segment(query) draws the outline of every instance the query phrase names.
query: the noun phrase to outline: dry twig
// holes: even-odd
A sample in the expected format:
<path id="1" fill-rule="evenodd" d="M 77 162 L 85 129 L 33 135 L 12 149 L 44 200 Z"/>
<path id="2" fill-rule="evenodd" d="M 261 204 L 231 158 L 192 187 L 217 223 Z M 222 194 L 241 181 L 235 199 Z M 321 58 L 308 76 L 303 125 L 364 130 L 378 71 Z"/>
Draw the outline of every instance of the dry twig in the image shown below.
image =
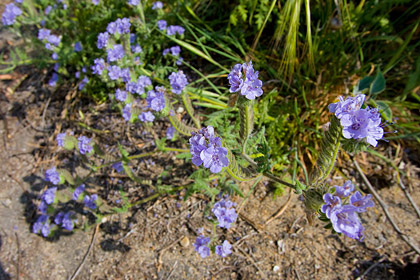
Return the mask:
<path id="1" fill-rule="evenodd" d="M 94 234 L 93 234 L 91 242 L 85 255 L 83 258 L 82 262 L 81 262 L 76 270 L 73 274 L 69 279 L 69 280 L 73 280 L 77 277 L 86 261 L 89 254 L 92 248 L 94 243 L 95 243 L 97 232 L 98 232 L 99 224 L 97 224 L 97 225 L 95 228 Z"/>
<path id="2" fill-rule="evenodd" d="M 276 214 L 270 218 L 265 222 L 265 226 L 270 223 L 275 219 L 277 218 L 284 213 L 285 209 L 286 210 L 292 199 L 292 194 L 291 190 L 293 189 L 290 189 L 289 192 L 289 196 L 287 201 L 286 202 Z"/>

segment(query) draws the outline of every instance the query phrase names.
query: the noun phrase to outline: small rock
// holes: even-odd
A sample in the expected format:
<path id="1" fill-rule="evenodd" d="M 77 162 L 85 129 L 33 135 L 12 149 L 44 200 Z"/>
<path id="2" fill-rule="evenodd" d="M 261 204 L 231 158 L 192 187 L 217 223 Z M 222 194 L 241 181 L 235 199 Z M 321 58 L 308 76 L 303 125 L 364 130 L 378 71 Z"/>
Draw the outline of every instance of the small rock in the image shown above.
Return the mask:
<path id="1" fill-rule="evenodd" d="M 278 272 L 280 269 L 280 267 L 276 265 L 276 266 L 273 267 L 273 272 Z"/>
<path id="2" fill-rule="evenodd" d="M 188 237 L 185 236 L 180 242 L 180 245 L 183 247 L 188 247 L 190 243 L 190 242 L 188 238 Z"/>

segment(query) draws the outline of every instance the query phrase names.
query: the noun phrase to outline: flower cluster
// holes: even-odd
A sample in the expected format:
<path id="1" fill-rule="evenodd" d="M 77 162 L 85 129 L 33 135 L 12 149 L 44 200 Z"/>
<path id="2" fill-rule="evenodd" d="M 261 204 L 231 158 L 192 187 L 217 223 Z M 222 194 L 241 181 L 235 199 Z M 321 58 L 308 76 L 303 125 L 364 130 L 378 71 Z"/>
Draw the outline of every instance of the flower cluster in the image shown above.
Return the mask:
<path id="1" fill-rule="evenodd" d="M 150 108 L 155 111 L 162 111 L 165 107 L 165 100 L 164 96 L 165 88 L 163 87 L 156 87 L 155 90 L 151 90 L 147 92 L 147 97 L 146 99 L 148 108 Z"/>
<path id="2" fill-rule="evenodd" d="M 116 34 L 114 33 L 121 34 L 129 34 L 131 25 L 130 20 L 127 18 L 118 18 L 116 21 L 112 22 L 109 23 L 106 29 L 109 34 Z"/>
<path id="3" fill-rule="evenodd" d="M 262 85 L 262 81 L 258 79 L 259 72 L 253 70 L 252 60 L 248 64 L 244 63 L 245 64 L 236 64 L 228 75 L 227 77 L 231 86 L 230 88 L 230 92 L 236 92 L 240 91 L 240 94 L 245 96 L 247 99 L 252 100 L 262 95 L 263 94 Z"/>
<path id="4" fill-rule="evenodd" d="M 190 146 L 190 152 L 192 156 L 192 163 L 199 167 L 202 163 L 205 168 L 210 168 L 211 173 L 217 173 L 221 171 L 223 167 L 228 166 L 229 162 L 227 155 L 227 149 L 221 146 L 221 138 L 214 136 L 214 128 L 211 126 L 207 126 L 209 127 L 200 129 L 198 133 L 193 133 L 191 138 L 189 140 Z"/>
<path id="5" fill-rule="evenodd" d="M 325 213 L 326 217 L 330 220 L 334 229 L 338 233 L 342 233 L 351 238 L 362 241 L 364 237 L 363 232 L 364 229 L 356 213 L 365 212 L 367 207 L 373 207 L 374 203 L 370 194 L 364 196 L 358 191 L 351 195 L 355 188 L 351 181 L 347 180 L 342 186 L 334 186 L 335 190 L 334 194 L 327 193 L 323 197 L 325 203 L 321 208 L 321 212 Z"/>
<path id="6" fill-rule="evenodd" d="M 172 35 L 176 35 L 178 33 L 180 35 L 182 35 L 185 31 L 186 30 L 182 27 L 177 25 L 171 25 L 167 27 L 166 31 L 167 35 L 172 36 Z"/>
<path id="7" fill-rule="evenodd" d="M 218 221 L 218 226 L 224 228 L 228 229 L 232 226 L 230 225 L 235 222 L 237 218 L 237 214 L 234 207 L 236 204 L 227 199 L 223 199 L 216 203 L 215 204 L 212 210 L 213 213 L 216 217 Z"/>
<path id="8" fill-rule="evenodd" d="M 80 154 L 82 154 L 82 155 L 91 153 L 93 149 L 91 142 L 91 139 L 85 136 L 82 136 L 78 137 L 78 144 L 77 144 Z"/>
<path id="9" fill-rule="evenodd" d="M 6 5 L 5 9 L 2 15 L 2 21 L 3 25 L 13 25 L 16 17 L 22 14 L 22 12 L 20 8 L 13 3 L 9 3 L 11 4 Z"/>
<path id="10" fill-rule="evenodd" d="M 62 225 L 63 228 L 67 230 L 72 231 L 74 227 L 74 222 L 72 218 L 72 216 L 75 214 L 71 211 L 67 212 L 59 212 L 54 219 L 54 223 L 57 225 Z"/>
<path id="11" fill-rule="evenodd" d="M 172 92 L 176 94 L 180 94 L 188 83 L 186 76 L 183 72 L 181 70 L 177 72 L 172 72 L 170 76 L 169 77 L 169 81 L 171 86 Z"/>
<path id="12" fill-rule="evenodd" d="M 383 137 L 384 133 L 383 127 L 381 125 L 382 120 L 378 111 L 376 108 L 371 108 L 361 109 L 366 96 L 364 94 L 360 94 L 355 97 L 347 97 L 344 101 L 344 98 L 340 96 L 338 102 L 330 104 L 329 107 L 330 112 L 334 113 L 337 118 L 340 119 L 340 123 L 343 127 L 343 136 L 347 139 L 362 139 L 366 138 L 367 143 L 375 147 L 377 146 L 378 141 Z"/>
<path id="13" fill-rule="evenodd" d="M 158 9 L 162 9 L 163 7 L 163 3 L 161 1 L 157 1 L 153 3 L 152 8 L 153 10 Z"/>

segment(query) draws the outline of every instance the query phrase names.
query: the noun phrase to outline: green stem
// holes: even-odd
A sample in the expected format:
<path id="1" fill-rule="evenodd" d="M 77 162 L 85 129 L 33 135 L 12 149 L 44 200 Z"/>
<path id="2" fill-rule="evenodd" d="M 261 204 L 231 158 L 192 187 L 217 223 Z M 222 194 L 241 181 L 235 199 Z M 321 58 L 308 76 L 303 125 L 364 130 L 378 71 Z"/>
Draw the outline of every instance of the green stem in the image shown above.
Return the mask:
<path id="1" fill-rule="evenodd" d="M 195 125 L 199 130 L 201 127 L 200 121 L 194 116 L 194 110 L 192 106 L 191 101 L 187 93 L 183 92 L 181 95 L 182 100 L 187 111 L 187 112 L 193 121 Z"/>

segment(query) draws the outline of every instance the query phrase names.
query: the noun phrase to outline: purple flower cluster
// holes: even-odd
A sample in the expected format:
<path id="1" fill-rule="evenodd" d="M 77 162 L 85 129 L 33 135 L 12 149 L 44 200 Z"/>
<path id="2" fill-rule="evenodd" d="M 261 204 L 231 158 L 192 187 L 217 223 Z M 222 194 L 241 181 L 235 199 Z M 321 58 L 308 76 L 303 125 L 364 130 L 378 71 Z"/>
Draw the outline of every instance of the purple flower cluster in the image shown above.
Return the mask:
<path id="1" fill-rule="evenodd" d="M 122 115 L 126 122 L 130 121 L 131 117 L 131 110 L 132 104 L 130 103 L 125 105 L 122 111 Z"/>
<path id="2" fill-rule="evenodd" d="M 114 33 L 123 34 L 129 34 L 131 25 L 130 20 L 127 18 L 118 18 L 117 20 L 108 24 L 107 28 L 107 32 L 110 34 L 116 34 Z"/>
<path id="3" fill-rule="evenodd" d="M 78 42 L 76 42 L 74 46 L 74 50 L 75 52 L 79 52 L 82 51 L 82 45 L 80 41 Z"/>
<path id="4" fill-rule="evenodd" d="M 85 185 L 83 184 L 82 184 L 76 188 L 73 193 L 73 197 L 72 195 L 73 200 L 77 201 L 82 193 L 83 193 L 85 189 Z"/>
<path id="5" fill-rule="evenodd" d="M 127 97 L 127 92 L 123 90 L 119 89 L 117 89 L 115 93 L 115 99 L 121 102 L 122 102 L 126 101 Z"/>
<path id="6" fill-rule="evenodd" d="M 155 117 L 151 112 L 147 111 L 148 112 L 141 112 L 138 116 L 139 120 L 143 122 L 153 122 L 155 118 Z"/>
<path id="7" fill-rule="evenodd" d="M 139 4 L 139 0 L 129 0 L 128 3 L 129 5 L 136 6 Z"/>
<path id="8" fill-rule="evenodd" d="M 78 146 L 80 154 L 84 155 L 85 154 L 89 154 L 93 149 L 92 145 L 91 144 L 91 139 L 85 136 L 82 136 L 78 137 Z"/>
<path id="9" fill-rule="evenodd" d="M 180 54 L 181 50 L 180 46 L 173 46 L 173 47 L 165 49 L 164 49 L 162 54 L 165 56 L 166 55 L 170 53 L 174 56 L 178 56 Z"/>
<path id="10" fill-rule="evenodd" d="M 176 94 L 180 94 L 188 83 L 186 76 L 183 72 L 184 71 L 179 71 L 177 72 L 172 72 L 170 76 L 169 77 L 170 84 L 172 89 L 172 92 Z"/>
<path id="11" fill-rule="evenodd" d="M 330 104 L 329 107 L 330 112 L 334 113 L 337 118 L 340 119 L 340 122 L 343 127 L 343 136 L 347 139 L 362 139 L 366 138 L 367 143 L 375 147 L 377 146 L 378 140 L 382 139 L 384 132 L 383 128 L 381 125 L 382 120 L 378 111 L 376 108 L 371 108 L 361 109 L 366 96 L 364 94 L 360 94 L 355 97 L 347 97 L 344 101 L 344 98 L 340 96 L 338 102 Z"/>
<path id="12" fill-rule="evenodd" d="M 211 173 L 217 173 L 221 171 L 223 167 L 228 166 L 229 162 L 227 155 L 227 149 L 222 147 L 221 146 L 221 138 L 214 136 L 214 128 L 211 126 L 207 126 L 209 127 L 200 129 L 198 133 L 193 133 L 191 138 L 189 139 L 190 147 L 190 152 L 192 156 L 192 163 L 199 167 L 202 163 L 205 168 L 210 168 Z"/>
<path id="13" fill-rule="evenodd" d="M 55 185 L 59 184 L 61 179 L 60 180 L 60 176 L 56 169 L 56 167 L 53 167 L 49 169 L 45 172 L 45 180 L 48 182 L 50 182 Z"/>
<path id="14" fill-rule="evenodd" d="M 93 210 L 97 208 L 96 201 L 98 197 L 97 194 L 94 194 L 90 196 L 89 195 L 85 195 L 84 199 L 83 199 L 85 206 Z"/>
<path id="15" fill-rule="evenodd" d="M 159 20 L 157 23 L 158 29 L 163 31 L 164 30 L 165 30 L 167 26 L 167 22 L 164 20 Z"/>
<path id="16" fill-rule="evenodd" d="M 101 49 L 107 46 L 109 37 L 109 34 L 106 32 L 102 33 L 101 32 L 98 36 L 97 41 L 97 48 Z"/>
<path id="17" fill-rule="evenodd" d="M 205 237 L 201 235 L 197 237 L 195 243 L 193 244 L 195 251 L 197 251 L 203 259 L 209 256 L 210 254 L 210 250 L 209 246 L 208 246 L 210 242 L 210 238 L 209 237 Z"/>
<path id="18" fill-rule="evenodd" d="M 13 25 L 16 17 L 22 14 L 22 12 L 20 8 L 13 3 L 9 3 L 11 4 L 7 4 L 4 11 L 2 15 L 2 21 L 3 25 Z"/>
<path id="19" fill-rule="evenodd" d="M 335 186 L 335 194 L 326 193 L 323 197 L 325 203 L 321 208 L 321 212 L 325 213 L 327 218 L 329 218 L 335 231 L 338 233 L 342 233 L 351 238 L 362 241 L 364 237 L 363 233 L 364 229 L 357 215 L 357 212 L 365 212 L 367 207 L 373 207 L 374 203 L 370 194 L 364 196 L 358 191 L 351 195 L 355 188 L 350 180 L 344 183 L 343 186 Z M 346 200 L 350 203 L 345 204 Z"/>
<path id="20" fill-rule="evenodd" d="M 219 227 L 225 228 L 228 229 L 230 228 L 232 223 L 236 221 L 237 217 L 237 214 L 234 207 L 236 204 L 227 199 L 223 199 L 216 203 L 215 204 L 212 210 L 213 214 L 217 217 Z"/>
<path id="21" fill-rule="evenodd" d="M 95 74 L 101 75 L 103 71 L 105 68 L 105 62 L 103 58 L 96 58 L 94 61 L 94 65 L 91 66 L 92 73 Z"/>
<path id="22" fill-rule="evenodd" d="M 118 162 L 116 163 L 115 163 L 111 166 L 119 173 L 123 172 L 124 170 L 122 162 Z"/>
<path id="23" fill-rule="evenodd" d="M 122 45 L 118 44 L 119 45 L 113 45 L 112 48 L 107 49 L 107 58 L 108 62 L 113 62 L 123 58 L 124 56 L 124 50 Z"/>
<path id="24" fill-rule="evenodd" d="M 72 231 L 74 227 L 74 225 L 72 217 L 74 213 L 70 211 L 66 213 L 64 212 L 59 212 L 54 219 L 54 223 L 58 225 L 60 225 L 67 230 Z"/>
<path id="25" fill-rule="evenodd" d="M 152 8 L 153 10 L 158 9 L 162 9 L 163 7 L 163 3 L 161 1 L 157 1 L 153 3 Z"/>
<path id="26" fill-rule="evenodd" d="M 248 64 L 244 63 L 245 64 L 236 64 L 233 68 L 230 73 L 227 77 L 231 86 L 230 88 L 230 92 L 236 92 L 240 91 L 240 94 L 245 96 L 247 99 L 252 100 L 262 95 L 263 94 L 262 85 L 262 81 L 258 79 L 259 72 L 254 70 L 252 63 L 252 60 Z"/>
<path id="27" fill-rule="evenodd" d="M 53 187 L 46 190 L 45 190 L 41 196 L 41 201 L 39 205 L 38 204 L 38 209 L 42 214 L 46 214 L 47 212 L 47 206 L 53 203 L 55 199 L 55 194 L 57 190 L 57 187 Z"/>
<path id="28" fill-rule="evenodd" d="M 47 215 L 40 215 L 37 220 L 33 225 L 32 229 L 33 233 L 37 234 L 41 232 L 41 233 L 44 237 L 48 237 L 50 233 L 51 226 L 49 220 L 49 216 Z"/>
<path id="29" fill-rule="evenodd" d="M 232 253 L 232 245 L 226 240 L 221 244 L 223 245 L 217 245 L 215 248 L 215 252 L 220 256 L 224 258 Z"/>
<path id="30" fill-rule="evenodd" d="M 146 99 L 147 103 L 147 107 L 150 108 L 155 111 L 162 111 L 165 107 L 165 102 L 164 93 L 166 89 L 163 87 L 156 87 L 155 90 L 151 90 L 147 92 L 147 96 Z"/>
<path id="31" fill-rule="evenodd" d="M 61 147 L 64 147 L 64 140 L 65 142 L 66 133 L 59 133 L 56 138 L 57 145 Z"/>
<path id="32" fill-rule="evenodd" d="M 173 126 L 171 126 L 167 128 L 166 135 L 167 139 L 172 140 L 174 136 L 174 134 L 176 130 Z"/>
<path id="33" fill-rule="evenodd" d="M 175 25 L 171 25 L 167 27 L 167 35 L 172 36 L 172 35 L 176 35 L 178 33 L 180 35 L 182 35 L 185 31 L 185 29 L 183 27 Z"/>

